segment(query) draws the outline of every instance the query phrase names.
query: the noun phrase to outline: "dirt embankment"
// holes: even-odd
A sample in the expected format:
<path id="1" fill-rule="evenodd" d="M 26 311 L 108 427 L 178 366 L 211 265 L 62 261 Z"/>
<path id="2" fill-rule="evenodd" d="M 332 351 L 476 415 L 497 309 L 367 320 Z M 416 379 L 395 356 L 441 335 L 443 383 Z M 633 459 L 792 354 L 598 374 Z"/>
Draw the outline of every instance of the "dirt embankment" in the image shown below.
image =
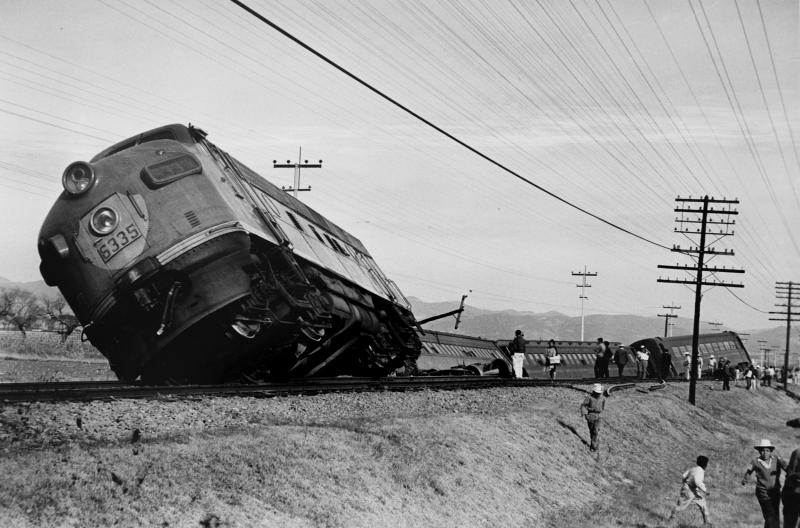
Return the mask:
<path id="1" fill-rule="evenodd" d="M 698 388 L 696 407 L 688 406 L 686 384 L 653 392 L 623 391 L 608 399 L 599 458 L 588 452 L 586 428 L 577 411 L 584 394 L 574 389 L 523 388 L 443 392 L 344 394 L 266 399 L 228 398 L 17 405 L 0 406 L 0 516 L 6 526 L 264 526 L 315 527 L 598 526 L 659 526 L 677 494 L 681 473 L 702 453 L 712 459 L 707 474 L 713 520 L 718 526 L 760 526 L 760 513 L 751 487 L 738 485 L 745 464 L 755 453 L 751 446 L 761 437 L 770 437 L 783 457 L 800 445 L 797 432 L 783 424 L 800 413 L 797 401 L 769 388 L 751 394 L 738 387 L 729 393 L 705 386 Z M 699 525 L 699 513 L 688 511 L 677 526 Z"/>

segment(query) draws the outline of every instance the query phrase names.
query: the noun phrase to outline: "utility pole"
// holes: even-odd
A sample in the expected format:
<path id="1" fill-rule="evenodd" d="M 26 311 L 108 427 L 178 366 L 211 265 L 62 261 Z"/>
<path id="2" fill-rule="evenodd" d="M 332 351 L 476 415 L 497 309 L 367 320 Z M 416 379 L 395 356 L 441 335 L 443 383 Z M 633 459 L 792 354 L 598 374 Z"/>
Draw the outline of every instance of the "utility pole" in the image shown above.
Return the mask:
<path id="1" fill-rule="evenodd" d="M 293 191 L 294 198 L 297 198 L 297 191 L 310 191 L 312 187 L 300 188 L 300 168 L 322 168 L 322 159 L 317 163 L 308 163 L 308 159 L 301 163 L 302 155 L 302 146 L 299 149 L 298 159 L 297 163 L 293 163 L 289 160 L 284 164 L 280 164 L 275 160 L 273 160 L 273 168 L 294 168 L 294 186 L 289 188 L 282 186 L 281 189 L 287 192 Z"/>
<path id="2" fill-rule="evenodd" d="M 668 306 L 662 305 L 662 308 L 669 309 L 671 313 L 667 314 L 656 314 L 660 317 L 665 317 L 665 324 L 664 337 L 668 337 L 668 330 L 670 326 L 674 325 L 668 321 L 672 318 L 677 318 L 677 315 L 673 313 L 675 309 L 676 311 L 682 308 L 679 306 L 670 305 Z"/>
<path id="3" fill-rule="evenodd" d="M 690 375 L 689 403 L 695 404 L 698 358 L 700 312 L 703 286 L 743 287 L 743 284 L 728 283 L 721 281 L 703 279 L 703 273 L 711 273 L 712 277 L 719 273 L 744 273 L 743 269 L 707 267 L 705 263 L 706 256 L 710 256 L 710 261 L 717 256 L 734 256 L 733 250 L 716 250 L 712 245 L 727 236 L 732 236 L 735 232 L 729 227 L 735 225 L 735 220 L 729 220 L 729 216 L 739 213 L 729 207 L 733 204 L 739 204 L 738 200 L 716 199 L 706 196 L 702 198 L 675 198 L 679 205 L 673 210 L 681 215 L 675 219 L 679 226 L 674 228 L 674 232 L 688 236 L 699 236 L 698 246 L 683 249 L 674 244 L 672 251 L 690 256 L 695 261 L 695 265 L 658 265 L 658 268 L 680 270 L 696 274 L 692 280 L 681 279 L 657 278 L 658 282 L 695 285 L 695 294 L 691 366 Z M 707 244 L 707 237 L 714 237 L 713 241 Z M 699 224 L 698 228 L 692 229 L 691 224 Z M 714 208 L 718 204 L 724 208 Z"/>
<path id="4" fill-rule="evenodd" d="M 785 317 L 781 318 L 771 318 L 768 320 L 782 321 L 786 321 L 786 343 L 784 357 L 784 390 L 788 392 L 789 363 L 790 351 L 790 342 L 791 322 L 796 322 L 800 321 L 800 305 L 796 304 L 800 295 L 800 284 L 790 281 L 788 282 L 776 282 L 776 295 L 777 299 L 785 300 L 785 304 L 776 304 L 776 307 L 784 308 L 784 311 L 770 311 L 769 314 L 781 315 Z"/>
<path id="5" fill-rule="evenodd" d="M 579 276 L 583 279 L 581 283 L 576 286 L 582 289 L 579 297 L 581 300 L 581 335 L 580 337 L 581 341 L 584 341 L 584 301 L 589 298 L 584 295 L 585 288 L 591 287 L 591 285 L 586 282 L 586 277 L 591 276 L 597 276 L 597 272 L 591 272 L 587 271 L 587 267 L 584 266 L 584 272 L 570 272 L 574 276 Z"/>
<path id="6" fill-rule="evenodd" d="M 758 340 L 756 341 L 760 344 L 759 349 L 761 357 L 761 362 L 762 364 L 766 363 L 766 356 L 768 340 Z"/>

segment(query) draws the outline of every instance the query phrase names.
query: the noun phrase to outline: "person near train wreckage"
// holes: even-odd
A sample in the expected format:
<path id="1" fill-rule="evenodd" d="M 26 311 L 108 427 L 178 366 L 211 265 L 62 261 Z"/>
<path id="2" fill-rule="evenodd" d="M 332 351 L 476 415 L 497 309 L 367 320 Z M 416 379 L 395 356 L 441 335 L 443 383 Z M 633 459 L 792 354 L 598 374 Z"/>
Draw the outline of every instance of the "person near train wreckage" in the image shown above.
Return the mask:
<path id="1" fill-rule="evenodd" d="M 580 407 L 581 414 L 587 422 L 590 438 L 590 452 L 596 452 L 599 448 L 599 432 L 601 421 L 601 414 L 605 406 L 605 398 L 603 395 L 603 388 L 601 384 L 593 384 L 590 395 L 585 397 Z"/>
<path id="2" fill-rule="evenodd" d="M 684 375 L 686 380 L 689 381 L 691 377 L 691 352 L 685 352 L 684 355 L 683 365 L 684 369 Z"/>
<path id="3" fill-rule="evenodd" d="M 524 356 L 526 345 L 526 341 L 524 337 L 524 333 L 518 329 L 515 332 L 515 336 L 511 341 L 508 346 L 509 351 L 512 355 L 512 364 L 514 377 L 519 378 L 523 377 Z"/>
<path id="4" fill-rule="evenodd" d="M 672 356 L 668 349 L 664 345 L 659 343 L 661 353 L 662 369 L 661 375 L 662 379 L 668 379 L 673 376 L 677 377 L 677 372 L 673 363 Z"/>
<path id="5" fill-rule="evenodd" d="M 624 346 L 620 346 L 614 353 L 613 361 L 616 365 L 618 369 L 618 377 L 621 379 L 623 376 L 623 371 L 628 361 L 628 351 Z"/>
<path id="6" fill-rule="evenodd" d="M 557 347 L 554 340 L 550 338 L 546 352 L 546 369 L 549 374 L 551 381 L 555 378 L 556 371 L 558 366 L 561 362 L 561 356 L 559 355 Z"/>
<path id="7" fill-rule="evenodd" d="M 730 391 L 730 379 L 735 378 L 735 374 L 729 360 L 725 360 L 721 367 L 721 372 L 723 383 L 722 390 Z"/>
<path id="8" fill-rule="evenodd" d="M 647 373 L 649 362 L 650 357 L 649 352 L 645 346 L 641 345 L 636 353 L 637 357 L 637 374 L 640 379 L 644 379 L 647 377 Z"/>
<path id="9" fill-rule="evenodd" d="M 746 470 L 740 484 L 745 485 L 751 472 L 756 474 L 755 494 L 761 508 L 764 519 L 764 528 L 779 528 L 780 484 L 781 471 L 787 469 L 787 464 L 782 458 L 772 455 L 775 447 L 768 439 L 762 439 L 754 448 L 758 451 L 759 455 L 751 461 Z"/>
<path id="10" fill-rule="evenodd" d="M 667 522 L 671 522 L 678 512 L 682 511 L 694 504 L 699 508 L 703 519 L 704 526 L 710 527 L 709 513 L 706 499 L 708 492 L 704 481 L 706 469 L 709 461 L 706 456 L 701 455 L 696 458 L 696 465 L 683 473 L 682 478 L 682 484 L 677 502 L 668 517 Z"/>
<path id="11" fill-rule="evenodd" d="M 609 366 L 613 359 L 613 354 L 611 350 L 611 346 L 609 341 L 603 341 L 604 348 L 603 357 L 601 377 L 608 378 L 610 377 Z"/>
<path id="12" fill-rule="evenodd" d="M 594 369 L 594 374 L 596 378 L 602 377 L 602 366 L 604 354 L 604 347 L 603 338 L 597 338 L 597 344 L 594 349 L 595 356 Z"/>

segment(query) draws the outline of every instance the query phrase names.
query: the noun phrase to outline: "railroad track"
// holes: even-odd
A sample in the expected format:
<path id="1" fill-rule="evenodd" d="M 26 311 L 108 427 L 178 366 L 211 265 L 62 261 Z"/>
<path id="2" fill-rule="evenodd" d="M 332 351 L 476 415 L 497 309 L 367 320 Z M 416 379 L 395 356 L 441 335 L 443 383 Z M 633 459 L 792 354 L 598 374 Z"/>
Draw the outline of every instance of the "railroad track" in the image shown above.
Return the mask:
<path id="1" fill-rule="evenodd" d="M 0 401 L 71 401 L 134 398 L 160 398 L 208 395 L 243 395 L 257 397 L 344 392 L 435 390 L 476 389 L 494 387 L 553 386 L 570 387 L 583 390 L 575 386 L 592 384 L 599 381 L 608 384 L 608 380 L 580 379 L 541 380 L 537 379 L 513 379 L 493 377 L 469 376 L 358 378 L 352 377 L 299 379 L 282 382 L 235 384 L 150 386 L 138 384 L 125 384 L 113 381 L 95 382 L 72 382 L 16 383 L 0 384 Z M 609 386 L 609 392 L 637 387 L 634 381 Z M 653 390 L 661 386 L 655 385 L 648 390 Z"/>

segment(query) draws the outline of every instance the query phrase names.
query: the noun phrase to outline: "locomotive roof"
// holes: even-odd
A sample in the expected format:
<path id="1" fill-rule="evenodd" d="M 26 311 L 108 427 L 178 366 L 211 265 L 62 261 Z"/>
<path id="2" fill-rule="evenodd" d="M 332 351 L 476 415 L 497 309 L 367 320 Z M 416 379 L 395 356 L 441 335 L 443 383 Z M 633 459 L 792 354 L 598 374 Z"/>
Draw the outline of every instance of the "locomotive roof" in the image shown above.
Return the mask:
<path id="1" fill-rule="evenodd" d="M 288 208 L 306 218 L 325 229 L 355 248 L 362 253 L 369 255 L 369 253 L 361 241 L 343 229 L 338 226 L 316 211 L 278 187 L 242 163 L 237 159 L 233 158 L 242 171 L 244 176 L 250 183 L 264 192 Z"/>
<path id="2" fill-rule="evenodd" d="M 422 333 L 418 332 L 421 341 L 436 344 L 450 344 L 460 346 L 469 346 L 482 348 L 497 349 L 496 343 L 492 340 L 483 338 L 478 336 L 472 336 L 457 334 L 434 330 L 426 329 Z"/>
<path id="3" fill-rule="evenodd" d="M 238 160 L 234 158 L 243 175 L 248 182 L 288 208 L 311 221 L 347 243 L 365 255 L 370 255 L 361 241 L 285 191 L 279 188 Z M 205 138 L 205 132 L 196 128 L 190 128 L 181 124 L 171 124 L 147 131 L 118 142 L 99 153 L 91 159 L 92 163 L 104 158 L 142 143 L 159 140 L 172 140 L 191 145 L 197 143 L 195 135 Z"/>

